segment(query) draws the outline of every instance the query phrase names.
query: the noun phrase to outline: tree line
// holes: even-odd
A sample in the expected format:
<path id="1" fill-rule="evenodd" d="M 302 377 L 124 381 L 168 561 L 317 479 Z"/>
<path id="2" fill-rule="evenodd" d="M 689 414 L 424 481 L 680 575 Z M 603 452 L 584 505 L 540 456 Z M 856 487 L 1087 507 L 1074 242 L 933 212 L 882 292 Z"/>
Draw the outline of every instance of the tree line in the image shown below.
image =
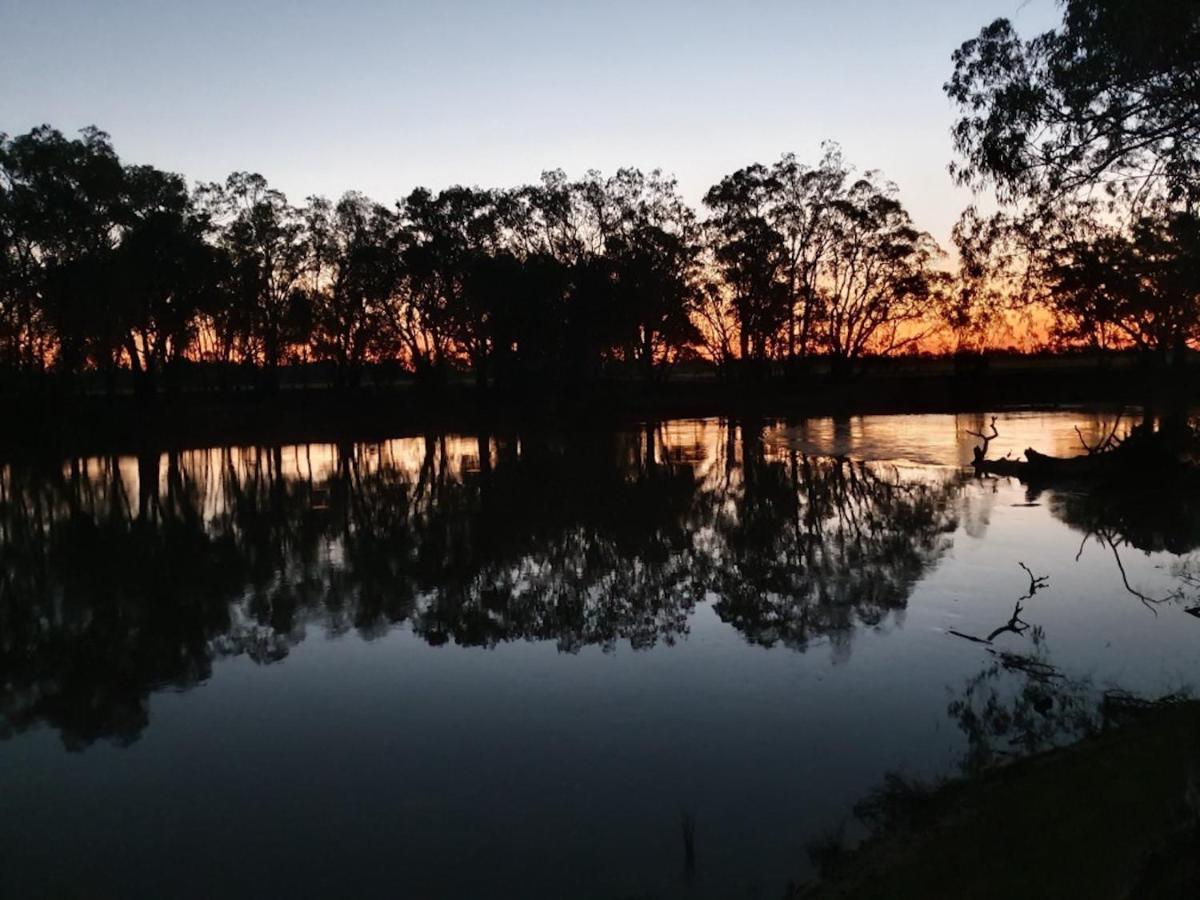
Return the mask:
<path id="1" fill-rule="evenodd" d="M 437 382 L 455 371 L 469 372 L 479 384 L 521 386 L 550 378 L 583 383 L 612 368 L 654 380 L 678 361 L 702 356 L 722 366 L 829 356 L 846 365 L 868 353 L 890 353 L 913 343 L 935 319 L 941 285 L 935 241 L 914 227 L 893 187 L 874 173 L 856 175 L 832 145 L 814 166 L 787 155 L 772 165 L 751 165 L 724 178 L 704 195 L 705 219 L 683 201 L 673 177 L 626 168 L 609 177 L 593 171 L 574 181 L 560 171 L 545 172 L 538 183 L 504 190 L 457 186 L 435 192 L 421 187 L 390 207 L 351 191 L 336 201 L 314 196 L 295 206 L 260 175 L 243 172 L 191 189 L 180 175 L 121 161 L 106 133 L 89 127 L 73 138 L 45 126 L 0 140 L 0 365 L 23 372 L 131 371 L 135 386 L 154 390 L 172 370 L 190 361 L 253 367 L 269 382 L 281 365 L 326 361 L 342 385 L 356 384 L 368 363 L 397 363 L 421 381 Z"/>
<path id="2" fill-rule="evenodd" d="M 704 194 L 702 212 L 688 206 L 671 176 L 631 168 L 572 180 L 562 171 L 545 172 L 538 183 L 511 188 L 419 188 L 390 206 L 353 193 L 294 204 L 260 175 L 237 171 L 222 182 L 190 186 L 181 175 L 121 161 L 107 135 L 92 127 L 71 138 L 48 126 L 0 139 L 0 370 L 12 373 L 129 373 L 137 390 L 157 391 L 187 364 L 204 363 L 225 373 L 245 368 L 269 388 L 288 363 L 321 362 L 339 385 L 355 386 L 368 368 L 402 371 L 430 385 L 466 372 L 480 385 L 517 388 L 588 383 L 614 372 L 657 380 L 682 360 L 704 358 L 723 371 L 759 372 L 821 358 L 838 374 L 864 357 L 913 350 L 937 330 L 942 348 L 977 350 L 994 344 L 1000 329 L 1032 311 L 1043 320 L 1053 347 L 1128 348 L 1179 358 L 1200 336 L 1200 7 L 1166 0 L 1062 0 L 1062 23 L 1027 40 L 1000 18 L 955 50 L 945 91 L 955 108 L 953 177 L 983 194 L 996 212 L 967 208 L 953 234 L 959 264 L 953 270 L 932 237 L 915 226 L 893 187 L 876 172 L 856 173 L 832 143 L 812 164 L 789 155 L 728 174 Z"/>

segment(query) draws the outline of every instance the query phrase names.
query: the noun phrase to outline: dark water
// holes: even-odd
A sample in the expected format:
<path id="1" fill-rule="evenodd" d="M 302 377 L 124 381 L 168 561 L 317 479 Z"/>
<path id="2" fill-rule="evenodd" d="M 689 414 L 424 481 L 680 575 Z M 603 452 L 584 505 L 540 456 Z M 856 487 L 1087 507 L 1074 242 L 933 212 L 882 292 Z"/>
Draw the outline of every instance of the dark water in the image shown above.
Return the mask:
<path id="1" fill-rule="evenodd" d="M 1193 615 L 1192 550 L 1200 544 L 1200 515 L 1186 498 L 1026 490 L 1016 482 L 972 479 L 959 468 L 984 417 L 912 416 L 764 425 L 687 420 L 620 432 L 437 436 L 366 445 L 228 449 L 4 467 L 0 481 L 0 893 L 5 896 L 772 897 L 813 872 L 805 846 L 827 835 L 857 835 L 851 809 L 889 770 L 930 777 L 1045 745 L 1085 726 L 1102 691 L 1114 686 L 1155 695 L 1189 686 L 1200 672 L 1200 619 Z M 995 449 L 1073 451 L 1077 437 L 1104 434 L 1112 417 L 1083 413 L 1001 415 Z M 1050 581 L 1013 611 L 1031 581 L 1019 563 Z M 694 867 L 684 848 L 693 829 Z"/>

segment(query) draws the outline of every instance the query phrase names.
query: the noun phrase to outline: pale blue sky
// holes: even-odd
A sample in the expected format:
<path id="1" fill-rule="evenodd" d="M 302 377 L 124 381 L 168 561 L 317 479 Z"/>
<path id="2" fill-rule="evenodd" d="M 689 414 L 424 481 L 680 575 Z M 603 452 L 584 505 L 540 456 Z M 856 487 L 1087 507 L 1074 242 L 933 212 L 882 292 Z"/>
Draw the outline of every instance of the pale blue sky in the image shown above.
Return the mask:
<path id="1" fill-rule="evenodd" d="M 0 0 L 0 130 L 15 134 L 45 121 L 68 132 L 93 123 L 110 132 L 123 159 L 176 170 L 195 180 L 217 180 L 236 168 L 259 171 L 293 198 L 358 189 L 389 203 L 419 184 L 435 188 L 454 183 L 506 186 L 535 180 L 544 168 L 562 167 L 572 175 L 629 165 L 673 171 L 693 204 L 722 175 L 752 161 L 770 162 L 786 150 L 815 161 L 822 139 L 836 139 L 859 168 L 877 168 L 897 184 L 917 223 L 943 241 L 970 195 L 950 185 L 952 109 L 941 91 L 954 49 L 996 16 L 1012 17 L 1024 34 L 1049 27 L 1057 17 L 1053 0 L 752 0 L 718 3 L 701 0 L 575 0 L 264 2 L 143 0 Z"/>

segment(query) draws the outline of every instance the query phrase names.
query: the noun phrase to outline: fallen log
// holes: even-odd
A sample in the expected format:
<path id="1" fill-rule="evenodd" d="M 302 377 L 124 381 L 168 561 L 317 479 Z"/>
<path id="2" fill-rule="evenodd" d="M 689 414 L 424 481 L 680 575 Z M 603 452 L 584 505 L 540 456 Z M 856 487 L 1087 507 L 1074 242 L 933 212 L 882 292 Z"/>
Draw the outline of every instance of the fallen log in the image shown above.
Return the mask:
<path id="1" fill-rule="evenodd" d="M 1196 467 L 1183 459 L 1168 437 L 1160 433 L 1135 428 L 1124 441 L 1116 441 L 1112 435 L 1101 445 L 1092 448 L 1085 443 L 1088 454 L 1069 457 L 1059 457 L 1042 453 L 1032 448 L 1025 449 L 1022 459 L 986 459 L 987 442 L 975 449 L 972 465 L 977 474 L 1015 477 L 1025 482 L 1042 483 L 1056 481 L 1090 481 L 1112 479 L 1160 480 L 1168 477 L 1193 476 L 1197 473 Z"/>
<path id="2" fill-rule="evenodd" d="M 1092 478 L 1115 472 L 1124 467 L 1125 462 L 1119 452 L 1069 457 L 1058 457 L 1045 454 L 1028 447 L 1024 452 L 1024 459 L 983 459 L 975 463 L 976 470 L 981 473 L 1016 477 L 1025 480 Z"/>

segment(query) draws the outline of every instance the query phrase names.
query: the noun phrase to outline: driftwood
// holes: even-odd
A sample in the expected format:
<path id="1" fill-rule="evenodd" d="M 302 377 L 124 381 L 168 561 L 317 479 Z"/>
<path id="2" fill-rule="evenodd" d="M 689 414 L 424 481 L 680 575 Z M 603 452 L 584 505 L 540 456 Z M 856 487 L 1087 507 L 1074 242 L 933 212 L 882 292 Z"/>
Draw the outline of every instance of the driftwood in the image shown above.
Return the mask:
<path id="1" fill-rule="evenodd" d="M 968 431 L 966 433 L 971 436 L 979 438 L 983 441 L 982 445 L 975 448 L 973 452 L 973 463 L 978 467 L 981 463 L 985 461 L 987 451 L 991 441 L 999 436 L 999 434 L 996 424 L 997 417 L 993 416 L 990 423 L 990 427 L 991 433 Z"/>
<path id="2" fill-rule="evenodd" d="M 1032 599 L 1037 592 L 1048 587 L 1049 576 L 1035 576 L 1031 570 L 1022 562 L 1017 563 L 1028 576 L 1030 581 L 1028 591 L 1016 601 L 1013 612 L 1008 621 L 995 629 L 984 638 L 972 635 L 953 629 L 948 630 L 948 634 L 976 643 L 987 645 L 992 645 L 996 638 L 1005 633 L 1012 633 L 1021 636 L 1031 625 L 1020 618 L 1024 609 L 1023 605 L 1025 601 Z"/>
<path id="3" fill-rule="evenodd" d="M 1055 481 L 1130 480 L 1148 480 L 1191 471 L 1192 467 L 1183 464 L 1170 437 L 1141 426 L 1134 427 L 1122 439 L 1116 436 L 1120 415 L 1104 439 L 1093 445 L 1087 443 L 1077 428 L 1077 433 L 1086 453 L 1078 456 L 1060 457 L 1042 453 L 1032 448 L 1025 449 L 1022 459 L 987 459 L 988 444 L 998 436 L 994 416 L 989 433 L 967 431 L 984 442 L 973 449 L 972 465 L 977 475 L 1011 476 L 1026 482 L 1042 483 Z"/>
<path id="4" fill-rule="evenodd" d="M 973 463 L 977 473 L 1017 477 L 1023 480 L 1063 480 L 1081 478 L 1095 478 L 1116 472 L 1127 463 L 1118 450 L 1072 457 L 1058 457 L 1045 454 L 1028 447 L 1024 452 L 1024 459 L 983 459 Z"/>

